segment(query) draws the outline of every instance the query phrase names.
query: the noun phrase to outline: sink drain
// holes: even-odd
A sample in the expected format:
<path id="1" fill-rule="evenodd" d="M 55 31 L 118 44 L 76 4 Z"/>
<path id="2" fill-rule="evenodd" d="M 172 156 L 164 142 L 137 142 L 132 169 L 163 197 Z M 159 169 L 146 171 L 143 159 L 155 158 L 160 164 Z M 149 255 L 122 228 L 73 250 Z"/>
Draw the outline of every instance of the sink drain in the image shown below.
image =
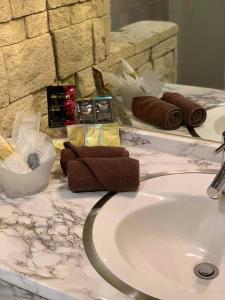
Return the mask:
<path id="1" fill-rule="evenodd" d="M 194 269 L 194 272 L 197 277 L 201 279 L 208 280 L 214 279 L 219 275 L 219 271 L 217 267 L 215 265 L 208 263 L 200 263 L 202 264 L 198 264 Z"/>

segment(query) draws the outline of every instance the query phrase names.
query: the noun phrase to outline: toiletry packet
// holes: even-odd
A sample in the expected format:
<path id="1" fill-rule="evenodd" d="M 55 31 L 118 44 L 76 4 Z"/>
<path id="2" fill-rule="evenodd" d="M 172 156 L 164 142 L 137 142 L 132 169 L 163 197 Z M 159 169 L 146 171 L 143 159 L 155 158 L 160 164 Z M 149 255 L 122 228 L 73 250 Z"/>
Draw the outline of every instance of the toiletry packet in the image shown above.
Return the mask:
<path id="1" fill-rule="evenodd" d="M 41 114 L 40 112 L 34 113 L 36 112 L 17 112 L 16 117 L 13 124 L 12 137 L 13 138 L 17 138 L 19 134 L 20 129 L 27 128 L 39 131 L 41 118 Z"/>
<path id="2" fill-rule="evenodd" d="M 119 146 L 121 145 L 120 141 L 120 137 L 119 128 L 118 124 L 114 123 L 115 124 L 106 124 L 102 125 L 102 130 L 101 145 L 104 146 Z"/>
<path id="3" fill-rule="evenodd" d="M 110 96 L 98 96 L 94 98 L 95 109 L 96 123 L 111 123 L 113 122 L 112 107 L 112 97 Z"/>
<path id="4" fill-rule="evenodd" d="M 76 146 L 111 146 L 120 146 L 120 140 L 119 125 L 116 123 L 108 123 L 104 124 L 82 124 L 67 126 L 67 129 L 68 137 L 71 143 Z"/>
<path id="5" fill-rule="evenodd" d="M 10 144 L 1 136 L 0 137 L 0 167 L 19 174 L 25 174 L 31 172 L 31 170 L 28 165 L 25 161 L 20 153 L 18 153 L 14 147 Z"/>
<path id="6" fill-rule="evenodd" d="M 84 146 L 85 144 L 85 126 L 82 124 L 76 124 L 78 125 L 73 125 L 67 126 L 67 135 L 72 144 L 74 144 L 76 146 Z"/>
<path id="7" fill-rule="evenodd" d="M 95 123 L 95 106 L 93 100 L 81 100 L 77 101 L 77 113 L 79 120 L 80 123 Z"/>
<path id="8" fill-rule="evenodd" d="M 102 125 L 98 124 L 94 124 L 96 125 L 86 125 L 85 132 L 85 146 L 100 146 L 101 144 L 101 133 Z"/>

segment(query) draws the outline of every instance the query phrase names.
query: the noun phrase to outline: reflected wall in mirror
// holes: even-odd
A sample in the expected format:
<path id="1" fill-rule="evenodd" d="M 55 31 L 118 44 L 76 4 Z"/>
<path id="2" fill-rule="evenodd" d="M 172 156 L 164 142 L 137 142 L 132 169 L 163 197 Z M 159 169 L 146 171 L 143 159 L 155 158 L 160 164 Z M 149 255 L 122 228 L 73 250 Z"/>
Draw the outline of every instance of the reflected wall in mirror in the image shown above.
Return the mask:
<path id="1" fill-rule="evenodd" d="M 0 87 L 0 134 L 7 138 L 11 135 L 13 122 L 18 111 L 28 111 L 41 112 L 41 131 L 48 133 L 51 137 L 61 137 L 65 136 L 65 130 L 57 129 L 52 130 L 48 128 L 47 103 L 46 89 L 48 85 L 76 85 L 78 97 L 91 99 L 96 92 L 92 71 L 93 66 L 97 67 L 103 71 L 117 73 L 121 65 L 120 58 L 124 58 L 139 75 L 146 70 L 153 70 L 165 84 L 164 91 L 179 92 L 183 95 L 196 101 L 206 108 L 225 103 L 224 99 L 225 21 L 224 15 L 225 5 L 224 0 L 200 0 L 196 1 L 186 0 L 103 0 L 71 1 L 52 0 L 28 1 L 31 5 L 25 5 L 24 1 L 8 0 L 0 14 Z M 132 126 L 154 130 L 160 130 L 137 120 L 130 114 Z M 188 129 L 181 126 L 179 130 L 168 132 L 177 134 L 189 135 Z M 215 127 L 221 131 L 223 121 L 217 121 Z M 219 114 L 215 111 L 210 117 L 215 119 Z M 194 88 L 190 86 L 201 86 L 206 88 Z M 216 90 L 211 88 L 221 88 Z"/>
<path id="2" fill-rule="evenodd" d="M 163 92 L 176 92 L 197 103 L 207 110 L 207 118 L 204 124 L 197 128 L 192 128 L 182 125 L 179 129 L 171 131 L 166 131 L 147 123 L 137 119 L 129 111 L 132 124 L 132 126 L 149 130 L 157 130 L 174 134 L 199 137 L 216 141 L 222 141 L 222 133 L 225 129 L 225 23 L 224 13 L 225 9 L 225 2 L 221 0 L 214 2 L 207 0 L 201 0 L 197 1 L 187 0 L 151 1 L 139 0 L 140 1 L 126 0 L 120 1 L 112 1 L 112 27 L 118 33 L 113 33 L 113 40 L 123 32 L 135 27 L 138 28 L 138 24 L 144 20 L 157 20 L 173 22 L 179 26 L 179 32 L 177 38 L 177 47 L 174 47 L 175 60 L 170 65 L 165 57 L 171 50 L 171 41 L 164 39 L 155 47 L 151 47 L 151 60 L 152 68 L 159 76 L 160 80 L 166 83 Z M 134 43 L 134 32 L 132 37 L 125 42 Z M 164 64 L 159 66 L 160 59 L 164 59 Z M 140 69 L 136 69 L 138 74 Z M 171 76 L 172 72 L 176 76 Z M 167 72 L 164 68 L 168 68 Z M 139 22 L 135 24 L 131 23 Z"/>

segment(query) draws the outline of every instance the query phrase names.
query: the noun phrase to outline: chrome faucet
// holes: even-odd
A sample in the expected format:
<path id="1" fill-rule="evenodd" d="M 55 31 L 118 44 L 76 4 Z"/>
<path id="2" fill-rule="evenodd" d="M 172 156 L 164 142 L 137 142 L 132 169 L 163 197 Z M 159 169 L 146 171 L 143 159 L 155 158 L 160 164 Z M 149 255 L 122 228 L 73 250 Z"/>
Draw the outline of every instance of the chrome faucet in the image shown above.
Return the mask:
<path id="1" fill-rule="evenodd" d="M 225 194 L 225 190 L 223 190 L 223 188 L 225 184 L 225 130 L 222 135 L 223 135 L 223 141 L 221 146 L 214 151 L 217 153 L 217 154 L 221 152 L 222 152 L 222 162 L 221 167 L 218 173 L 211 184 L 207 190 L 207 192 L 208 196 L 212 199 L 218 199 L 221 191 Z"/>

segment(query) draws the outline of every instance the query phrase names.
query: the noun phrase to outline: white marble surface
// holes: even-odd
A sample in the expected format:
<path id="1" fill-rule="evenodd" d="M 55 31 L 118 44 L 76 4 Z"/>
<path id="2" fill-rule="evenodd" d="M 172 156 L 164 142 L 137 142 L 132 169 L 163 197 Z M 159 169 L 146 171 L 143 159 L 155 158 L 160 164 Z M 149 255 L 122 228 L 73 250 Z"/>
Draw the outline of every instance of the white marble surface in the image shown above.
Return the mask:
<path id="1" fill-rule="evenodd" d="M 206 109 L 208 109 L 216 105 L 225 105 L 225 91 L 216 89 L 190 86 L 174 84 L 166 84 L 164 88 L 163 92 L 168 92 L 166 91 L 172 92 L 179 93 L 191 100 L 201 105 Z M 191 136 L 186 126 L 180 126 L 180 128 L 179 129 L 170 131 L 159 128 L 156 127 L 143 122 L 133 116 L 132 115 L 131 120 L 133 126 L 142 129 L 153 130 L 155 131 L 166 132 L 177 135 L 187 136 Z"/>
<path id="2" fill-rule="evenodd" d="M 0 279 L 50 300 L 89 300 L 94 299 L 123 300 L 128 298 L 110 285 L 98 275 L 87 259 L 82 242 L 82 231 L 85 220 L 91 209 L 105 193 L 103 192 L 74 194 L 68 191 L 66 179 L 59 176 L 60 173 L 55 173 L 48 188 L 40 194 L 14 200 L 8 199 L 0 192 Z M 122 128 L 122 140 L 130 152 L 130 156 L 140 160 L 141 172 L 141 177 L 147 174 L 152 174 L 164 171 L 189 170 L 219 168 L 219 158 L 212 153 L 217 144 L 199 140 L 140 130 Z"/>
<path id="3" fill-rule="evenodd" d="M 13 285 L 7 283 L 3 281 L 0 281 L 0 299 L 3 300 L 45 300 L 45 299 L 41 297 L 27 291 L 19 288 Z"/>

